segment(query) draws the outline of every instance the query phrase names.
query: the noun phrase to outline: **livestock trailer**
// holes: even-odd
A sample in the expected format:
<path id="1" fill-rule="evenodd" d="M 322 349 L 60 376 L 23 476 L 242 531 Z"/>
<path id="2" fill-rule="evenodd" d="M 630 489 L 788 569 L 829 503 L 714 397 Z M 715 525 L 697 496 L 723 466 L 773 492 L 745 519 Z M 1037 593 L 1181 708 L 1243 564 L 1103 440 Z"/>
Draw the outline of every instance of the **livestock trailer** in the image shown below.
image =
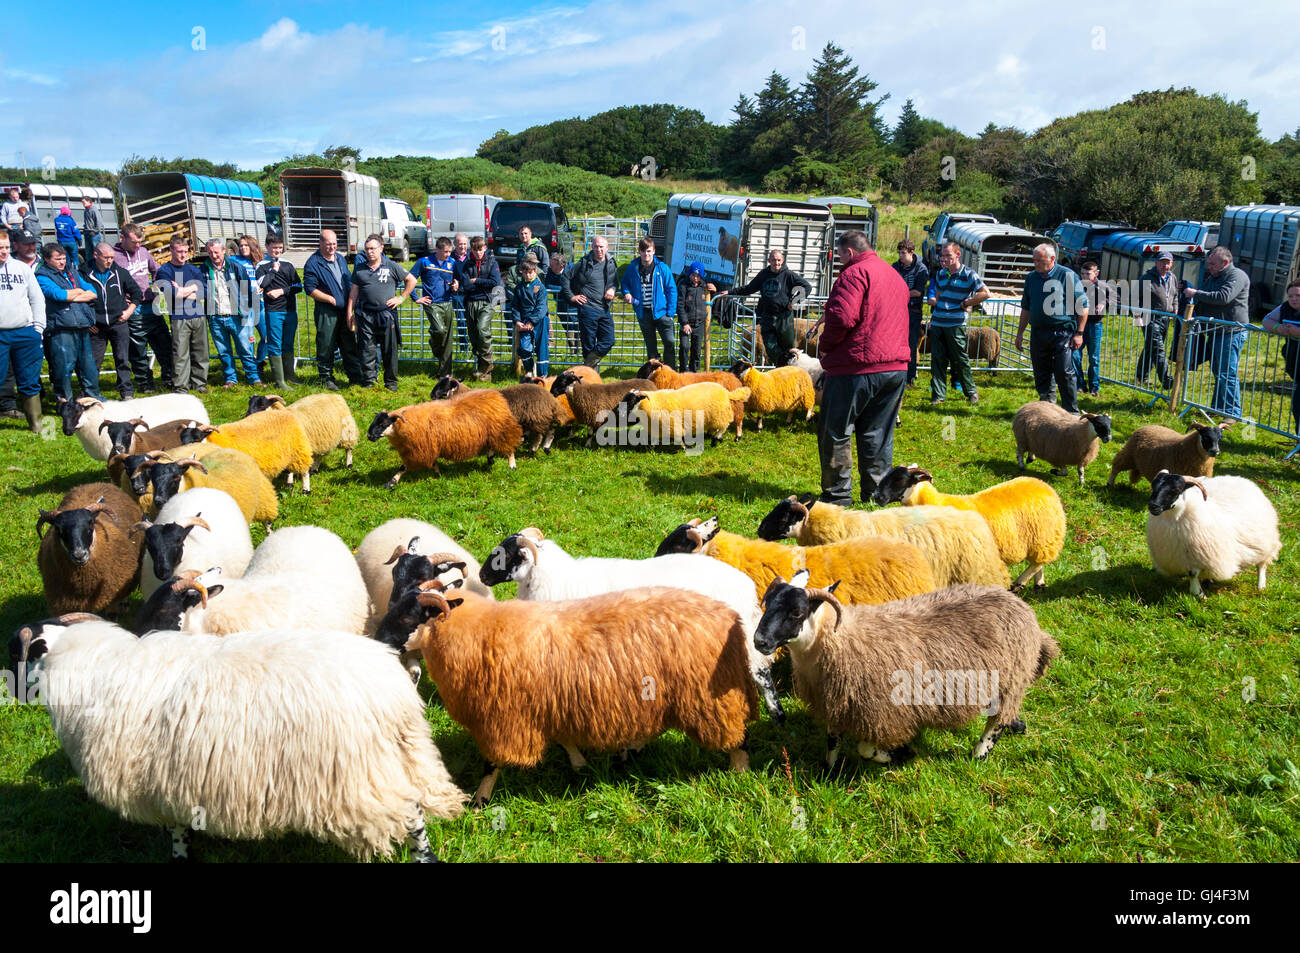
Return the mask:
<path id="1" fill-rule="evenodd" d="M 766 257 L 771 249 L 783 249 L 787 266 L 810 282 L 815 296 L 828 295 L 832 279 L 831 259 L 833 255 L 834 219 L 827 205 L 795 201 L 698 193 L 681 193 L 670 196 L 664 222 L 665 249 L 660 256 L 678 276 L 695 260 L 702 264 L 706 279 L 725 289 L 745 283 L 766 266 Z"/>
<path id="2" fill-rule="evenodd" d="M 1157 255 L 1166 251 L 1174 255 L 1171 271 L 1180 284 L 1199 285 L 1204 258 L 1204 249 L 1197 242 L 1175 240 L 1171 236 L 1157 233 L 1132 233 L 1120 232 L 1109 235 L 1103 240 L 1099 274 L 1100 280 L 1116 282 L 1121 313 L 1131 313 L 1131 307 L 1150 309 L 1150 302 L 1142 300 L 1139 280 L 1154 264 Z"/>
<path id="3" fill-rule="evenodd" d="M 98 210 L 104 239 L 111 244 L 118 240 L 118 219 L 113 194 L 108 188 L 85 186 L 70 186 L 41 182 L 18 183 L 0 183 L 0 191 L 8 201 L 7 193 L 10 188 L 19 188 L 21 201 L 27 204 L 40 220 L 43 240 L 52 240 L 55 233 L 54 220 L 62 206 L 67 205 L 78 227 L 82 227 L 83 217 L 82 197 L 89 197 L 93 199 Z"/>
<path id="4" fill-rule="evenodd" d="M 477 236 L 486 238 L 493 210 L 502 199 L 497 196 L 482 194 L 461 194 L 428 195 L 425 221 L 429 231 L 428 237 L 430 246 L 441 236 L 452 238 L 459 233 L 464 233 L 471 239 Z"/>
<path id="5" fill-rule="evenodd" d="M 173 236 L 181 235 L 189 240 L 192 254 L 202 254 L 204 243 L 211 239 L 231 240 L 247 233 L 261 239 L 266 230 L 265 206 L 261 189 L 255 183 L 177 172 L 161 172 L 124 176 L 118 184 L 126 222 L 140 225 L 145 233 L 144 245 L 162 262 L 169 257 L 168 247 Z"/>
<path id="6" fill-rule="evenodd" d="M 1200 246 L 1202 251 L 1206 251 L 1218 244 L 1219 222 L 1215 221 L 1185 220 L 1172 220 L 1163 224 L 1156 232 L 1160 235 L 1169 237 L 1179 241 L 1187 242 Z"/>
<path id="7" fill-rule="evenodd" d="M 997 224 L 999 219 L 989 214 L 981 213 L 951 212 L 945 211 L 939 214 L 933 223 L 923 226 L 929 237 L 923 240 L 920 249 L 920 257 L 931 271 L 937 271 L 939 267 L 939 248 L 953 237 L 947 233 L 950 229 L 960 223 L 976 222 Z"/>
<path id="8" fill-rule="evenodd" d="M 336 233 L 339 253 L 350 255 L 362 249 L 368 235 L 381 233 L 380 192 L 377 178 L 345 170 L 317 167 L 290 167 L 280 174 L 281 197 L 286 248 L 300 252 L 315 250 L 319 244 L 321 231 L 328 228 Z"/>
<path id="9" fill-rule="evenodd" d="M 979 221 L 954 224 L 946 229 L 945 241 L 953 241 L 960 247 L 962 263 L 970 267 L 983 279 L 992 297 L 1019 298 L 1023 290 L 1024 279 L 1033 268 L 1033 248 L 1047 240 L 1044 235 L 1003 223 Z"/>
<path id="10" fill-rule="evenodd" d="M 1219 227 L 1219 243 L 1226 246 L 1234 255 L 1234 264 L 1246 271 L 1251 280 L 1250 299 L 1252 315 L 1266 312 L 1284 301 L 1286 286 L 1290 280 L 1300 275 L 1300 206 L 1276 205 L 1249 205 L 1225 207 Z"/>
<path id="11" fill-rule="evenodd" d="M 825 197 L 809 196 L 807 201 L 814 204 L 825 205 L 831 210 L 834 221 L 834 238 L 836 242 L 845 231 L 858 230 L 865 232 L 870 248 L 875 249 L 878 230 L 878 211 L 872 203 L 861 198 L 841 197 Z M 832 254 L 832 280 L 838 277 L 841 269 L 838 257 Z"/>

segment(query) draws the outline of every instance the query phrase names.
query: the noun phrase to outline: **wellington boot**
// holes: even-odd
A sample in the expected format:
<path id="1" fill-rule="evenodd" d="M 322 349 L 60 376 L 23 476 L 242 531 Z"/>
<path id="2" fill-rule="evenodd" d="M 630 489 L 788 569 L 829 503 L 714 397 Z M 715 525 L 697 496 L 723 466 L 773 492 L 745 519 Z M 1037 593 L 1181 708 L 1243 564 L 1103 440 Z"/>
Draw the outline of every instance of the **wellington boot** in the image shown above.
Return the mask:
<path id="1" fill-rule="evenodd" d="M 43 429 L 43 417 L 40 396 L 36 395 L 20 396 L 21 408 L 32 433 L 41 433 Z"/>
<path id="2" fill-rule="evenodd" d="M 284 372 L 282 355 L 268 355 L 267 362 L 270 371 L 272 382 L 278 388 L 283 389 L 287 386 Z"/>

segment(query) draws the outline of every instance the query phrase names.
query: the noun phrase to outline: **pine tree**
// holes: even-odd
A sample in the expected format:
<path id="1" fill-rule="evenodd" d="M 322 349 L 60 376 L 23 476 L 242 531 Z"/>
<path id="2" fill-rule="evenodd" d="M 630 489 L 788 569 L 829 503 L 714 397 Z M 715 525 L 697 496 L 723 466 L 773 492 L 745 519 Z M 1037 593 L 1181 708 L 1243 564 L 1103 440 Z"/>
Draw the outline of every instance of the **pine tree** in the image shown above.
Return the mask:
<path id="1" fill-rule="evenodd" d="M 909 155 L 924 143 L 921 137 L 921 126 L 923 119 L 915 109 L 913 101 L 910 97 L 905 101 L 898 122 L 893 131 L 891 139 L 891 145 L 896 154 L 905 157 Z"/>
<path id="2" fill-rule="evenodd" d="M 888 99 L 887 95 L 872 102 L 868 97 L 878 85 L 865 74 L 861 75 L 844 51 L 833 43 L 827 43 L 799 91 L 797 100 L 800 140 L 810 158 L 831 163 L 851 162 L 858 165 L 870 161 L 879 150 L 885 136 L 885 129 L 877 110 Z"/>

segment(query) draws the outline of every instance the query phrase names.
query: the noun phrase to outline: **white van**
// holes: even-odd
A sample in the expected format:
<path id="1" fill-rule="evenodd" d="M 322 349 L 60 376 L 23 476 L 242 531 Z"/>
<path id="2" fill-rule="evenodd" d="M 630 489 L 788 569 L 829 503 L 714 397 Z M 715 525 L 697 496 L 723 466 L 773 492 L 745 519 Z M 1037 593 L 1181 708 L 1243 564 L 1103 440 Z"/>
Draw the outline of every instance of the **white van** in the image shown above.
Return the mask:
<path id="1" fill-rule="evenodd" d="M 479 194 L 448 194 L 444 195 L 429 195 L 426 210 L 426 221 L 429 231 L 428 236 L 430 248 L 439 236 L 453 237 L 460 232 L 471 238 L 478 236 L 486 238 L 492 211 L 500 201 L 501 197 Z"/>

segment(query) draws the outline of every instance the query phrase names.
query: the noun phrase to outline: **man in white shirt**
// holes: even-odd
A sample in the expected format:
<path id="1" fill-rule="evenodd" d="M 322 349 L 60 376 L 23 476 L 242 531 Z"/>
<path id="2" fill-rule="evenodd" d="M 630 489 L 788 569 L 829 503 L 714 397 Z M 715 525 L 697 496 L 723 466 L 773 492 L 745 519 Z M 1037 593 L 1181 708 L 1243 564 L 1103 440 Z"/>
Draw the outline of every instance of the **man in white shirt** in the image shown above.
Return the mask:
<path id="1" fill-rule="evenodd" d="M 41 433 L 42 416 L 40 401 L 40 371 L 43 357 L 42 338 L 45 325 L 45 301 L 32 268 L 11 256 L 11 243 L 7 233 L 0 232 L 0 368 L 12 368 L 23 413 L 32 432 Z"/>

